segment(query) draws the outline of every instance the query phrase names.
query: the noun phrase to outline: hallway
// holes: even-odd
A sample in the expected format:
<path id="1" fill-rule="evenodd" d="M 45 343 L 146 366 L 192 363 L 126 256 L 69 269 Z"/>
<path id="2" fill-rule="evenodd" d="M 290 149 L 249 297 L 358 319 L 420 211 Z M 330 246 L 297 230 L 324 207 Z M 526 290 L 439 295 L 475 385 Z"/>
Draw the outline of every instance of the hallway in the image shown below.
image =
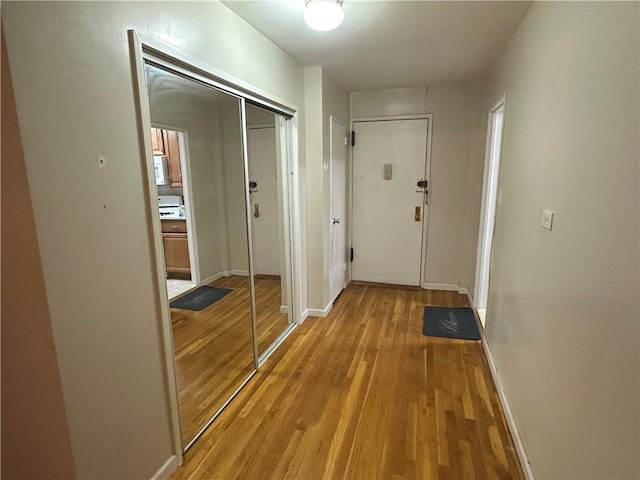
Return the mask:
<path id="1" fill-rule="evenodd" d="M 424 337 L 421 332 L 423 305 L 466 306 L 466 297 L 453 292 L 388 288 L 352 284 L 338 299 L 331 314 L 326 319 L 311 319 L 294 331 L 286 341 L 286 348 L 278 349 L 264 367 L 185 456 L 184 464 L 171 478 L 377 478 L 522 478 L 522 474 L 480 343 Z"/>

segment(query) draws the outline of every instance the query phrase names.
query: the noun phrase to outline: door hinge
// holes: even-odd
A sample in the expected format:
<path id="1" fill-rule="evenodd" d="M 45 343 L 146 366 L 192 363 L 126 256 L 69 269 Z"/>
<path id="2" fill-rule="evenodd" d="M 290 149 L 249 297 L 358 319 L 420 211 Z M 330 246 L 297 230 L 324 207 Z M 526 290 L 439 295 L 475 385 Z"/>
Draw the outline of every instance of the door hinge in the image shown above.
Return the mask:
<path id="1" fill-rule="evenodd" d="M 352 131 L 351 134 L 351 145 L 352 147 L 355 146 L 355 131 Z"/>
<path id="2" fill-rule="evenodd" d="M 354 257 L 354 250 L 352 246 L 350 249 L 350 262 L 353 263 Z"/>

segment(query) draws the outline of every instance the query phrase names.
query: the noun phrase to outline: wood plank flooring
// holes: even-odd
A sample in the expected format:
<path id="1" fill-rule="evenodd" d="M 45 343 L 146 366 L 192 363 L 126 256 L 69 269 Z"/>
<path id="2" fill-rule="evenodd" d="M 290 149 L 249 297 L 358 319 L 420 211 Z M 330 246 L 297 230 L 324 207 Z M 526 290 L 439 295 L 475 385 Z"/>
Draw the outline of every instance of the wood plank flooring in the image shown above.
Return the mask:
<path id="1" fill-rule="evenodd" d="M 175 359 L 182 426 L 183 443 L 188 443 L 251 373 L 254 369 L 254 363 L 250 309 L 250 295 L 247 277 L 231 276 L 222 278 L 212 283 L 215 287 L 229 288 L 233 291 L 202 311 L 192 311 L 172 308 L 171 312 Z M 256 300 L 259 354 L 266 349 L 288 325 L 287 314 L 280 314 L 280 280 L 271 278 L 256 279 Z"/>
<path id="2" fill-rule="evenodd" d="M 456 293 L 384 288 L 352 284 L 339 297 L 329 317 L 322 319 L 311 318 L 296 329 L 186 455 L 183 463 L 171 478 L 308 479 L 523 478 L 480 342 L 459 341 L 426 337 L 421 332 L 423 307 L 427 305 L 466 306 L 466 298 Z"/>

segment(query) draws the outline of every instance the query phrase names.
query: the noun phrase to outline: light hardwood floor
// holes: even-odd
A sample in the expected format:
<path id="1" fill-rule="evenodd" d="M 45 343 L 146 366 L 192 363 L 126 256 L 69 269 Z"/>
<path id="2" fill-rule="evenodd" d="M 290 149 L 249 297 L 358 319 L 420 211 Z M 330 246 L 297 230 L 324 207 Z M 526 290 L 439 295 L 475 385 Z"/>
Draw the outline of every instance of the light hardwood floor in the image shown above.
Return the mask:
<path id="1" fill-rule="evenodd" d="M 188 443 L 251 373 L 254 368 L 248 278 L 239 276 L 222 277 L 211 284 L 216 287 L 229 288 L 233 291 L 202 311 L 193 311 L 171 308 L 175 360 L 182 426 L 183 443 Z M 287 326 L 287 316 L 280 313 L 280 280 L 271 278 L 255 279 L 259 354 L 268 347 Z"/>
<path id="2" fill-rule="evenodd" d="M 423 307 L 427 305 L 466 306 L 466 298 L 456 293 L 351 285 L 342 294 L 326 319 L 311 318 L 295 330 L 185 456 L 184 463 L 171 478 L 307 479 L 498 478 L 522 478 L 522 474 L 480 343 L 425 337 L 421 333 Z"/>

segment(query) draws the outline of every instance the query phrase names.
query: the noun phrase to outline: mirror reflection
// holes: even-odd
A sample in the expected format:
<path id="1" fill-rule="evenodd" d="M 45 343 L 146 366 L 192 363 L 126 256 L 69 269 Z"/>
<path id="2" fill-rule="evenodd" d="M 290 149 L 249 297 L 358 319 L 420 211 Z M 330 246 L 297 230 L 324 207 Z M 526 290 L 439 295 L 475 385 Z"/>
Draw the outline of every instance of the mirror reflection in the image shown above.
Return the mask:
<path id="1" fill-rule="evenodd" d="M 162 240 L 166 268 L 183 439 L 186 448 L 191 442 L 242 385 L 255 369 L 249 269 L 246 199 L 240 99 L 151 65 L 147 63 L 146 70 L 151 117 L 155 175 L 158 193 L 158 213 L 162 227 Z"/>
<path id="2" fill-rule="evenodd" d="M 259 356 L 264 353 L 290 325 L 288 285 L 289 277 L 286 247 L 286 237 L 288 230 L 288 209 L 286 164 L 286 142 L 283 137 L 285 118 L 270 111 L 248 104 L 246 108 L 247 140 L 249 175 L 250 206 L 252 229 L 252 243 L 256 305 L 257 345 Z"/>

